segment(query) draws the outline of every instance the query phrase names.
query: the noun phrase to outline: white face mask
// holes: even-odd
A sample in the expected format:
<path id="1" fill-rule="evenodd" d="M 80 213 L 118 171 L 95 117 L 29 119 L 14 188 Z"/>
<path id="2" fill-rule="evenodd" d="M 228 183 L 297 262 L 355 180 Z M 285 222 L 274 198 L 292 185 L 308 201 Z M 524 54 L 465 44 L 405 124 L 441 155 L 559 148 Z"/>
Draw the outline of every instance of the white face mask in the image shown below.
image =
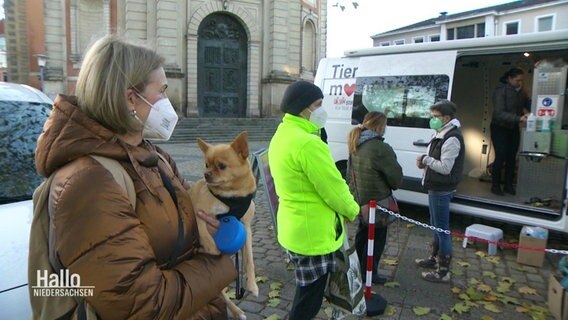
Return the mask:
<path id="1" fill-rule="evenodd" d="M 151 108 L 150 112 L 146 121 L 142 134 L 145 139 L 154 140 L 169 140 L 174 130 L 178 120 L 178 117 L 173 106 L 168 98 L 164 98 L 157 101 L 152 105 L 144 98 L 139 95 L 140 98 L 148 104 Z"/>
<path id="2" fill-rule="evenodd" d="M 314 110 L 316 111 L 311 111 L 309 108 L 308 110 L 311 114 L 310 113 L 309 121 L 316 125 L 319 129 L 325 127 L 328 115 L 324 107 L 321 106 Z"/>

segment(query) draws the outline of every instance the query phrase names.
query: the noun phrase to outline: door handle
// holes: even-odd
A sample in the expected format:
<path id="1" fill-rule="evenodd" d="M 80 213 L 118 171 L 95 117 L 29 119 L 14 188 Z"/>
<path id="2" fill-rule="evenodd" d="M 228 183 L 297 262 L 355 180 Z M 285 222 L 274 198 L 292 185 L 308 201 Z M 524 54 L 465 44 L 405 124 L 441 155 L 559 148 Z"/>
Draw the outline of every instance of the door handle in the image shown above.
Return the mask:
<path id="1" fill-rule="evenodd" d="M 415 141 L 413 141 L 413 145 L 416 146 L 423 147 L 427 147 L 429 144 L 429 142 L 427 142 L 421 139 Z"/>

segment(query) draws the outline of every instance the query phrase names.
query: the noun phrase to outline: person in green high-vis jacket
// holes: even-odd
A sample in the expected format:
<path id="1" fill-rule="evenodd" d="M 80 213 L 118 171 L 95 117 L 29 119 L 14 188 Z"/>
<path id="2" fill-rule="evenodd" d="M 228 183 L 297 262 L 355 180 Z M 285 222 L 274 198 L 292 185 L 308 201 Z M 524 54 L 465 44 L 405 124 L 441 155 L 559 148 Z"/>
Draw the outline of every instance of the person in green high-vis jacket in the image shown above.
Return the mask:
<path id="1" fill-rule="evenodd" d="M 319 132 L 325 125 L 327 114 L 322 104 L 323 94 L 319 87 L 309 82 L 300 80 L 293 83 L 286 89 L 280 108 L 285 114 L 270 143 L 268 155 L 270 168 L 279 200 L 277 215 L 277 231 L 279 243 L 286 249 L 295 268 L 296 286 L 295 296 L 289 316 L 289 320 L 314 318 L 322 305 L 326 281 L 330 272 L 338 271 L 336 260 L 344 240 L 344 220 L 353 221 L 360 213 L 368 215 L 368 206 L 360 207 L 351 194 L 347 185 L 335 165 L 327 145 L 320 139 Z"/>

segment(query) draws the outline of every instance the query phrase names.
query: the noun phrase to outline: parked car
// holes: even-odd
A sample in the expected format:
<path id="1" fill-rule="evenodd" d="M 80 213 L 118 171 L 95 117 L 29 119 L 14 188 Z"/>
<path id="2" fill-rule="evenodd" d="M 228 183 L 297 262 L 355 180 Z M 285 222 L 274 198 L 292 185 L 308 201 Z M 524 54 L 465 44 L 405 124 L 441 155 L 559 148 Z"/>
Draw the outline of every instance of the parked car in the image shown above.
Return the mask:
<path id="1" fill-rule="evenodd" d="M 51 111 L 52 103 L 51 99 L 37 89 L 24 85 L 4 82 L 0 82 L 0 262 L 0 319 L 31 319 L 31 309 L 29 301 L 27 283 L 27 271 L 29 232 L 33 215 L 31 198 L 34 190 L 42 181 L 42 177 L 38 175 L 35 168 L 34 155 L 37 139 L 42 130 L 43 124 Z"/>

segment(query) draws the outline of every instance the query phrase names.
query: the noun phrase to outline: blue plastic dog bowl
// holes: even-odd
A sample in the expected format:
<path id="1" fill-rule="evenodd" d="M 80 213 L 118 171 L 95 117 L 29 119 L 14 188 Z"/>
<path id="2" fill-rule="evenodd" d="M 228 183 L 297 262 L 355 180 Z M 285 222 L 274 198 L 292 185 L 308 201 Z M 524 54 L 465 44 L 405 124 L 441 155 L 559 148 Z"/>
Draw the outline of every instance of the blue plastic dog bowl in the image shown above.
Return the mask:
<path id="1" fill-rule="evenodd" d="M 236 217 L 232 216 L 227 216 L 220 219 L 220 225 L 214 237 L 214 240 L 219 251 L 224 254 L 234 254 L 240 250 L 244 246 L 246 239 L 246 231 L 245 227 Z"/>

